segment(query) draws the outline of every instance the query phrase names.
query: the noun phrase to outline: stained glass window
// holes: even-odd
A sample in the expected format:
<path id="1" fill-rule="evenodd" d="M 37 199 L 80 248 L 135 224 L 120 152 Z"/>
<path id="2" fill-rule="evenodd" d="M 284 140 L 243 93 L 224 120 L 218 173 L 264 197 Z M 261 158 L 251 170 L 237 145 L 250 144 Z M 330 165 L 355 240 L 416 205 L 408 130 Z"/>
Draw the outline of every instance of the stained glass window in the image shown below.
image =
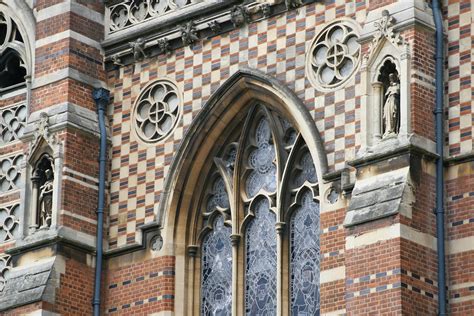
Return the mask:
<path id="1" fill-rule="evenodd" d="M 277 243 L 275 227 L 275 215 L 270 211 L 268 201 L 269 200 L 263 199 L 256 204 L 255 217 L 246 230 L 246 264 L 245 279 L 246 289 L 245 293 L 246 307 L 246 315 L 253 316 L 264 316 L 276 315 L 276 287 L 277 283 L 276 276 Z"/>
<path id="2" fill-rule="evenodd" d="M 224 316 L 231 315 L 232 298 L 232 249 L 230 241 L 231 228 L 225 226 L 223 217 L 219 215 L 214 222 L 213 230 L 205 237 L 202 246 L 202 294 L 201 315 L 210 316 Z"/>
<path id="3" fill-rule="evenodd" d="M 248 159 L 248 163 L 252 170 L 247 179 L 246 187 L 247 195 L 250 197 L 254 197 L 262 188 L 269 193 L 276 191 L 276 167 L 274 163 L 275 155 L 275 149 L 272 140 L 271 130 L 268 121 L 265 119 L 261 119 L 257 126 L 255 133 L 255 140 L 257 144 L 257 148 L 251 151 Z"/>
<path id="4" fill-rule="evenodd" d="M 312 193 L 308 190 L 303 193 L 301 204 L 295 211 L 290 223 L 291 245 L 290 249 L 291 291 L 291 315 L 299 316 L 302 315 L 319 315 L 320 309 L 319 289 L 320 263 L 319 218 L 319 204 L 313 200 Z"/>
<path id="5" fill-rule="evenodd" d="M 220 152 L 214 158 L 215 167 L 210 171 L 208 187 L 202 200 L 203 229 L 213 227 L 210 232 L 203 231 L 201 274 L 201 315 L 232 315 L 232 305 L 239 303 L 232 300 L 232 282 L 243 283 L 245 287 L 238 292 L 244 292 L 241 303 L 246 316 L 276 316 L 279 299 L 285 298 L 289 301 L 281 306 L 290 306 L 291 315 L 319 315 L 320 307 L 320 276 L 319 205 L 313 198 L 317 183 L 317 172 L 311 155 L 304 141 L 292 124 L 277 113 L 257 105 L 254 111 L 249 112 L 244 126 L 252 126 L 250 131 L 242 130 L 233 132 L 232 141 L 222 145 Z M 278 219 L 286 218 L 289 211 L 288 230 L 277 232 L 276 225 Z M 289 271 L 288 283 L 284 283 L 277 269 L 277 262 L 282 262 L 282 271 Z M 276 293 L 278 281 L 287 293 L 281 296 Z M 277 239 L 282 237 L 286 248 L 278 249 Z M 235 242 L 241 237 L 244 242 L 231 244 L 231 234 L 235 234 Z M 224 225 L 224 219 L 238 226 L 230 228 Z M 243 253 L 243 259 L 232 258 L 233 253 Z M 238 280 L 232 280 L 232 271 L 237 272 Z M 284 182 L 287 188 L 277 189 Z M 282 260 L 281 254 L 289 260 Z"/>

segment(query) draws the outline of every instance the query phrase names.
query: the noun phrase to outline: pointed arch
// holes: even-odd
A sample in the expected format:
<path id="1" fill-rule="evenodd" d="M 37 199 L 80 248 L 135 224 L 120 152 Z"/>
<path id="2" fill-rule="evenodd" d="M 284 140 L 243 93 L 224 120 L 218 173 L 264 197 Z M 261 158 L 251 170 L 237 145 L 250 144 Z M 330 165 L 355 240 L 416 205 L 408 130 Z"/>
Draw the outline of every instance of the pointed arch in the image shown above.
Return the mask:
<path id="1" fill-rule="evenodd" d="M 244 68 L 232 75 L 211 97 L 189 127 L 179 147 L 168 171 L 160 201 L 156 213 L 157 220 L 159 225 L 168 229 L 175 226 L 179 210 L 193 192 L 186 191 L 186 187 L 196 182 L 197 173 L 192 170 L 200 170 L 206 157 L 224 130 L 234 124 L 235 118 L 239 116 L 239 111 L 253 101 L 260 101 L 270 105 L 281 112 L 300 132 L 307 145 L 315 163 L 319 182 L 322 183 L 322 175 L 327 171 L 327 160 L 322 141 L 318 130 L 311 115 L 301 100 L 288 88 L 273 78 L 257 70 Z"/>
<path id="2" fill-rule="evenodd" d="M 198 274 L 190 272 L 201 269 L 199 257 L 200 239 L 199 223 L 203 220 L 199 210 L 203 204 L 201 191 L 209 184 L 205 176 L 217 172 L 216 167 L 223 165 L 219 173 L 225 178 L 224 161 L 215 162 L 219 148 L 227 152 L 225 145 L 236 141 L 237 134 L 244 135 L 241 127 L 248 123 L 247 117 L 253 113 L 265 114 L 267 118 L 273 115 L 281 116 L 300 133 L 299 138 L 305 143 L 314 163 L 319 184 L 323 182 L 322 175 L 327 171 L 327 162 L 321 138 L 311 115 L 301 100 L 288 88 L 273 78 L 256 70 L 245 68 L 236 72 L 216 91 L 190 125 L 177 151 L 167 174 L 156 215 L 164 242 L 162 254 L 176 256 L 176 266 L 175 280 L 176 288 L 176 301 L 185 303 L 175 306 L 176 314 L 197 313 L 193 300 L 200 289 Z M 232 241 L 238 243 L 241 235 L 236 225 L 232 225 Z M 253 110 L 264 104 L 260 111 Z M 275 114 L 270 114 L 264 107 Z M 227 189 L 233 184 L 228 183 Z M 273 125 L 272 130 L 278 129 Z"/>
<path id="3" fill-rule="evenodd" d="M 25 63 L 26 75 L 33 77 L 34 69 L 33 65 L 35 50 L 34 46 L 35 40 L 35 27 L 36 23 L 33 11 L 24 0 L 5 0 L 0 3 L 0 12 L 12 19 L 21 35 L 23 47 L 15 46 L 16 50 Z"/>

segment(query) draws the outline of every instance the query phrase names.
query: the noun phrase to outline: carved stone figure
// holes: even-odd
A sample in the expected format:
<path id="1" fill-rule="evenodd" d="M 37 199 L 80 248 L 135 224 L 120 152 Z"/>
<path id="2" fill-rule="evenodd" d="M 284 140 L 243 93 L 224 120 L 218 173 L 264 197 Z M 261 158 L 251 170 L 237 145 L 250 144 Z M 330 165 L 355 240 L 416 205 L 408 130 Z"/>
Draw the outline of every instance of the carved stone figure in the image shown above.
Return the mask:
<path id="1" fill-rule="evenodd" d="M 285 0 L 285 2 L 287 9 L 291 9 L 299 7 L 303 5 L 303 4 L 302 0 Z"/>
<path id="2" fill-rule="evenodd" d="M 48 228 L 51 224 L 52 210 L 52 204 L 53 182 L 53 172 L 50 168 L 44 171 L 45 178 L 45 182 L 40 187 L 39 204 L 38 202 L 39 207 L 40 219 L 39 217 L 40 223 L 40 229 Z"/>
<path id="3" fill-rule="evenodd" d="M 169 54 L 171 51 L 170 45 L 168 39 L 166 38 L 162 38 L 158 40 L 158 46 L 159 46 L 162 53 Z"/>
<path id="4" fill-rule="evenodd" d="M 400 86 L 398 82 L 396 74 L 390 72 L 389 77 L 389 85 L 386 90 L 385 94 L 386 100 L 383 109 L 384 135 L 383 133 L 384 138 L 390 135 L 398 134 L 399 118 L 400 92 Z"/>
<path id="5" fill-rule="evenodd" d="M 218 24 L 220 23 L 216 21 L 212 21 L 208 23 L 208 25 L 213 33 L 220 33 L 222 29 L 220 24 Z"/>
<path id="6" fill-rule="evenodd" d="M 184 25 L 180 26 L 181 36 L 183 43 L 183 45 L 188 46 L 192 45 L 193 44 L 197 41 L 199 40 L 198 34 L 193 21 L 190 21 Z"/>
<path id="7" fill-rule="evenodd" d="M 248 10 L 245 6 L 237 5 L 232 8 L 231 13 L 231 20 L 235 28 L 242 26 L 244 24 L 249 22 L 249 14 Z"/>
<path id="8" fill-rule="evenodd" d="M 145 41 L 143 38 L 139 38 L 134 42 L 129 42 L 129 44 L 132 49 L 132 50 L 134 57 L 135 60 L 138 61 L 142 59 L 147 57 L 147 56 L 144 51 L 145 47 Z"/>

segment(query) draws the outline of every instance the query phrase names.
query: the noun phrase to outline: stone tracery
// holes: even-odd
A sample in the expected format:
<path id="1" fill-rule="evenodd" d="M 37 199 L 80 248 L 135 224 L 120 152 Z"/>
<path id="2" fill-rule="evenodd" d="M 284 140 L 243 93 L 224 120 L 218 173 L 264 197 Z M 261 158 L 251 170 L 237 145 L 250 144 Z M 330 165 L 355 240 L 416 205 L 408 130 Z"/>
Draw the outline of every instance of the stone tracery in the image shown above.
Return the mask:
<path id="1" fill-rule="evenodd" d="M 214 166 L 211 170 L 205 195 L 202 202 L 201 241 L 201 315 L 210 315 L 212 298 L 218 297 L 222 300 L 230 301 L 235 282 L 232 268 L 237 269 L 245 287 L 243 302 L 245 315 L 270 315 L 275 314 L 282 298 L 277 291 L 277 284 L 280 277 L 276 267 L 282 252 L 287 252 L 294 272 L 290 278 L 299 280 L 291 283 L 290 297 L 299 297 L 288 302 L 294 311 L 301 311 L 301 294 L 310 314 L 319 311 L 319 202 L 312 197 L 318 194 L 316 170 L 311 156 L 302 138 L 293 125 L 262 105 L 258 105 L 249 110 L 244 128 L 239 132 L 238 142 L 230 142 L 214 159 Z M 221 250 L 226 249 L 226 256 L 210 249 L 210 242 L 218 237 Z M 281 244 L 281 238 L 289 238 L 289 249 L 278 250 Z M 241 246 L 245 258 L 243 263 L 234 257 Z M 285 217 L 290 228 L 289 235 L 285 235 L 280 227 L 284 225 Z M 224 315 L 231 315 L 230 303 L 229 309 L 220 311 Z M 241 234 L 244 241 L 243 245 L 239 245 L 238 238 Z M 228 257 L 225 264 L 221 261 L 223 257 Z M 240 208 L 244 211 L 240 214 L 236 211 Z M 226 281 L 221 280 L 223 275 L 227 277 Z M 313 238 L 312 242 L 307 242 L 307 238 Z M 306 243 L 304 248 L 299 244 Z"/>
<path id="2" fill-rule="evenodd" d="M 353 22 L 348 20 L 334 22 L 325 27 L 316 37 L 313 42 L 307 56 L 307 71 L 309 79 L 316 88 L 324 91 L 339 86 L 348 80 L 358 67 L 360 60 L 360 46 L 357 41 L 359 37 L 358 26 Z"/>

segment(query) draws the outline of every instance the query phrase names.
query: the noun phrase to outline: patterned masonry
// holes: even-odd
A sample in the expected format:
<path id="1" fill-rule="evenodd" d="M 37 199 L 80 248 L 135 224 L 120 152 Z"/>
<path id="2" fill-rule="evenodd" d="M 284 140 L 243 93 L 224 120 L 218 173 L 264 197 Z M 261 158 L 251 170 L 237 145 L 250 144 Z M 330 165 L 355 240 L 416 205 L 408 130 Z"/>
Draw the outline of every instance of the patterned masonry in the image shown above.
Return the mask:
<path id="1" fill-rule="evenodd" d="M 435 155 L 433 110 L 435 94 L 433 1 L 359 0 L 296 0 L 202 1 L 176 0 L 48 1 L 5 0 L 0 3 L 0 315 L 66 314 L 91 315 L 94 281 L 99 142 L 97 108 L 91 95 L 94 88 L 109 87 L 111 98 L 106 119 L 108 140 L 101 311 L 104 315 L 149 314 L 203 315 L 303 314 L 340 315 L 437 315 L 438 294 L 435 208 Z M 468 316 L 474 309 L 473 280 L 474 244 L 473 85 L 473 4 L 468 0 L 442 1 L 446 56 L 445 61 L 445 172 L 448 314 Z M 388 102 L 401 116 L 393 133 L 385 133 L 384 105 Z M 388 100 L 389 74 L 396 73 L 394 93 Z"/>

